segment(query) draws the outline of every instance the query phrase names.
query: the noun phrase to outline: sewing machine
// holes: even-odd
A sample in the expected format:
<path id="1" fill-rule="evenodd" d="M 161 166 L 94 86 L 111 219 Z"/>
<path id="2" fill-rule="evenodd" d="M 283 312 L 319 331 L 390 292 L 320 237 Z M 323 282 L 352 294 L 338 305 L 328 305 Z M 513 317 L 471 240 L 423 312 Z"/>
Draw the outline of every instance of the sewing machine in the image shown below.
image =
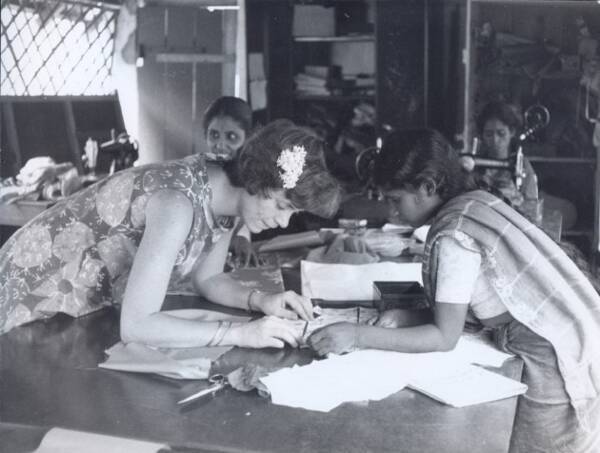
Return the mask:
<path id="1" fill-rule="evenodd" d="M 125 132 L 116 135 L 115 130 L 111 129 L 111 139 L 100 144 L 99 147 L 101 153 L 110 155 L 111 161 L 109 170 L 109 174 L 112 174 L 117 171 L 133 166 L 134 162 L 139 158 L 137 143 L 131 140 L 131 137 Z"/>
<path id="2" fill-rule="evenodd" d="M 470 152 L 460 154 L 461 163 L 466 170 L 471 171 L 477 168 L 507 169 L 512 173 L 516 188 L 520 190 L 525 175 L 524 166 L 524 162 L 523 143 L 536 132 L 547 126 L 550 120 L 550 114 L 547 108 L 539 103 L 531 105 L 524 113 L 526 129 L 519 134 L 516 141 L 516 151 L 506 159 L 498 159 L 486 157 L 482 157 L 477 155 L 480 143 L 478 138 L 474 138 Z"/>

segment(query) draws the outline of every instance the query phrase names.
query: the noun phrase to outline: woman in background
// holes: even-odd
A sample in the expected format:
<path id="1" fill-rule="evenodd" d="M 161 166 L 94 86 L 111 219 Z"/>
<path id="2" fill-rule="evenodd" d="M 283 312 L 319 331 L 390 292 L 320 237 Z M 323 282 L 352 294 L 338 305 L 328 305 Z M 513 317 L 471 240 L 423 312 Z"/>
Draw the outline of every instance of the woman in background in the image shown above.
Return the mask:
<path id="1" fill-rule="evenodd" d="M 516 187 L 512 172 L 507 169 L 487 169 L 483 171 L 483 179 L 491 187 L 497 189 L 518 211 L 525 199 L 534 200 L 540 198 L 544 200 L 544 205 L 547 210 L 557 210 L 561 212 L 563 228 L 567 229 L 572 227 L 577 221 L 577 212 L 573 203 L 565 199 L 553 196 L 547 193 L 539 193 L 538 181 L 537 176 L 529 160 L 525 156 L 524 161 L 524 175 L 520 189 Z M 504 160 L 509 158 L 512 152 L 517 133 L 522 127 L 522 121 L 521 116 L 516 107 L 510 104 L 498 101 L 486 104 L 477 118 L 477 127 L 483 144 L 481 152 L 481 156 Z"/>
<path id="2" fill-rule="evenodd" d="M 223 96 L 218 98 L 209 105 L 203 116 L 203 127 L 204 135 L 208 149 L 205 154 L 207 162 L 222 165 L 235 159 L 238 153 L 252 129 L 252 111 L 249 105 L 242 99 L 230 96 Z M 227 262 L 235 264 L 234 267 L 246 267 L 252 264 L 258 265 L 258 259 L 252 247 L 250 230 L 239 222 L 234 228 L 234 232 L 230 244 L 230 251 L 233 259 Z"/>
<path id="3" fill-rule="evenodd" d="M 0 334 L 16 326 L 62 312 L 78 317 L 114 303 L 121 303 L 121 339 L 126 342 L 138 342 L 157 347 L 190 347 L 222 344 L 252 347 L 282 347 L 286 343 L 296 346 L 302 332 L 279 318 L 312 319 L 312 306 L 309 300 L 291 291 L 273 294 L 250 290 L 222 272 L 232 231 L 216 222 L 217 217 L 240 217 L 253 233 L 273 227 L 286 227 L 292 213 L 305 210 L 327 217 L 337 212 L 341 189 L 325 168 L 323 143 L 310 132 L 287 121 L 278 121 L 267 126 L 251 137 L 232 167 L 205 166 L 203 157 L 196 155 L 177 160 L 130 168 L 117 173 L 75 194 L 40 214 L 14 234 L 0 250 Z M 167 290 L 189 288 L 215 303 L 272 315 L 244 324 L 183 319 L 160 310 Z"/>
<path id="4" fill-rule="evenodd" d="M 418 311 L 394 310 L 383 312 L 374 326 L 341 323 L 327 326 L 311 335 L 307 342 L 320 354 L 347 352 L 359 348 L 374 348 L 408 352 L 448 351 L 454 348 L 463 330 L 468 313 L 493 330 L 499 348 L 522 358 L 524 363 L 523 380 L 529 389 L 519 399 L 510 452 L 598 452 L 600 447 L 600 297 L 593 285 L 552 239 L 498 198 L 476 187 L 472 176 L 462 168 L 456 152 L 440 133 L 430 130 L 396 131 L 387 136 L 375 165 L 375 180 L 391 207 L 402 220 L 416 227 L 431 222 L 431 228 L 426 239 L 423 261 L 423 284 L 431 309 Z"/>
<path id="5" fill-rule="evenodd" d="M 203 119 L 203 130 L 208 149 L 206 156 L 207 161 L 230 161 L 234 159 L 252 130 L 252 111 L 249 105 L 243 100 L 239 98 L 230 96 L 223 96 L 218 98 L 209 105 L 204 114 Z"/>

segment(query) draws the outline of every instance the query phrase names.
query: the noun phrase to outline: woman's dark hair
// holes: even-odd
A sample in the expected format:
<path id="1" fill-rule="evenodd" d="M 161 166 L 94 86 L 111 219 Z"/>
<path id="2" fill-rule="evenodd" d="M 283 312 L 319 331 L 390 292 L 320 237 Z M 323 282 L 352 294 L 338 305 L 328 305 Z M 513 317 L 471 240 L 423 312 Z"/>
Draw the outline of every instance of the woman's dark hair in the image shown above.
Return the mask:
<path id="1" fill-rule="evenodd" d="M 513 131 L 518 131 L 522 126 L 522 119 L 517 107 L 508 103 L 500 101 L 493 101 L 484 106 L 477 118 L 477 130 L 482 135 L 486 122 L 492 119 L 496 119 L 503 123 Z"/>
<path id="2" fill-rule="evenodd" d="M 374 165 L 374 183 L 383 190 L 404 189 L 415 189 L 424 184 L 435 184 L 435 191 L 444 201 L 467 191 L 484 188 L 477 177 L 463 168 L 459 160 L 457 152 L 440 132 L 432 129 L 414 129 L 412 130 L 396 130 L 387 135 Z"/>
<path id="3" fill-rule="evenodd" d="M 249 105 L 243 100 L 239 98 L 231 96 L 223 96 L 218 98 L 210 104 L 204 113 L 203 118 L 203 128 L 205 136 L 212 119 L 220 117 L 228 117 L 232 119 L 244 130 L 246 134 L 250 134 L 252 127 L 252 111 Z"/>
<path id="4" fill-rule="evenodd" d="M 285 194 L 295 208 L 307 211 L 322 217 L 331 217 L 338 211 L 342 193 L 340 184 L 328 171 L 325 162 L 325 143 L 310 130 L 296 125 L 288 120 L 276 120 L 256 131 L 249 137 L 235 160 L 225 164 L 224 168 L 232 184 L 237 187 L 242 187 L 253 195 L 259 194 L 268 197 L 270 190 L 284 188 L 277 161 L 284 149 L 292 150 L 296 146 L 304 147 L 306 153 L 303 170 L 293 188 L 285 189 Z"/>

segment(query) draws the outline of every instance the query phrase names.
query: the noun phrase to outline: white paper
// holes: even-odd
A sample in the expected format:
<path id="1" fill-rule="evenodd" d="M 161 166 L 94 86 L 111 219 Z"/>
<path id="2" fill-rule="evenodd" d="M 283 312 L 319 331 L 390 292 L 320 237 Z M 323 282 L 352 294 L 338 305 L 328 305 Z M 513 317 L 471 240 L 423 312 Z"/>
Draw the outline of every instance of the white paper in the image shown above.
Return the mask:
<path id="1" fill-rule="evenodd" d="M 303 336 L 304 343 L 307 339 L 314 331 L 331 324 L 343 322 L 365 324 L 371 319 L 378 315 L 377 309 L 357 306 L 348 308 L 320 308 L 320 315 L 311 321 L 307 321 L 299 320 L 290 322 L 299 328 L 304 328 L 306 324 L 306 330 Z"/>
<path id="2" fill-rule="evenodd" d="M 271 400 L 275 404 L 326 412 L 345 402 L 355 401 L 380 400 L 404 388 L 407 382 L 402 379 L 404 363 L 387 359 L 387 357 L 396 353 L 386 351 L 366 350 L 340 356 L 333 356 L 327 359 L 313 362 L 306 366 L 282 369 L 260 379 L 268 388 L 271 394 Z"/>
<path id="3" fill-rule="evenodd" d="M 52 428 L 46 433 L 39 446 L 34 453 L 104 453 L 108 452 L 115 453 L 155 453 L 162 449 L 166 450 L 170 450 L 167 445 L 125 438 L 60 428 Z"/>
<path id="4" fill-rule="evenodd" d="M 373 400 L 380 400 L 408 386 L 440 401 L 458 407 L 505 398 L 523 393 L 527 388 L 524 384 L 472 365 L 472 363 L 500 364 L 510 355 L 501 353 L 489 345 L 468 336 L 460 340 L 455 350 L 447 352 L 417 353 L 404 353 L 374 350 L 361 350 L 341 356 L 334 355 L 323 360 L 314 361 L 306 366 L 282 369 L 260 379 L 267 387 L 275 404 L 326 412 L 345 402 Z M 375 385 L 373 376 L 378 376 Z"/>
<path id="5" fill-rule="evenodd" d="M 473 365 L 466 365 L 453 373 L 442 376 L 433 375 L 428 377 L 422 377 L 408 383 L 410 387 L 446 404 L 456 407 L 462 407 L 506 398 L 525 393 L 527 386 L 520 382 Z"/>
<path id="6" fill-rule="evenodd" d="M 456 360 L 460 360 L 464 362 L 482 365 L 486 366 L 499 367 L 508 359 L 515 356 L 503 352 L 499 350 L 489 341 L 484 340 L 480 335 L 474 335 L 464 334 L 459 340 L 454 350 L 449 352 L 448 354 L 455 356 Z"/>
<path id="7" fill-rule="evenodd" d="M 374 300 L 373 281 L 416 281 L 422 284 L 421 271 L 422 263 L 405 263 L 383 262 L 359 265 L 345 264 L 331 264 L 302 261 L 301 266 L 302 294 L 310 298 L 320 298 L 328 300 Z"/>
<path id="8" fill-rule="evenodd" d="M 428 233 L 430 229 L 430 225 L 424 225 L 415 229 L 412 235 L 414 238 L 421 242 L 425 242 Z"/>

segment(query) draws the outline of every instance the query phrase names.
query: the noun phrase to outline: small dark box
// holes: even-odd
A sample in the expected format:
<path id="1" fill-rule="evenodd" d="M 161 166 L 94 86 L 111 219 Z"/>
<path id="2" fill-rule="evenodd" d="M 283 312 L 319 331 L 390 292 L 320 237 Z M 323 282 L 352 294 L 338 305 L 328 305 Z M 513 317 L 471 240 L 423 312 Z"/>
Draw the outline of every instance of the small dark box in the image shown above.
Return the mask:
<path id="1" fill-rule="evenodd" d="M 428 306 L 425 294 L 423 288 L 420 283 L 415 281 L 411 282 L 374 281 L 373 283 L 374 291 L 374 306 L 380 311 L 397 308 L 404 309 L 420 309 Z"/>

